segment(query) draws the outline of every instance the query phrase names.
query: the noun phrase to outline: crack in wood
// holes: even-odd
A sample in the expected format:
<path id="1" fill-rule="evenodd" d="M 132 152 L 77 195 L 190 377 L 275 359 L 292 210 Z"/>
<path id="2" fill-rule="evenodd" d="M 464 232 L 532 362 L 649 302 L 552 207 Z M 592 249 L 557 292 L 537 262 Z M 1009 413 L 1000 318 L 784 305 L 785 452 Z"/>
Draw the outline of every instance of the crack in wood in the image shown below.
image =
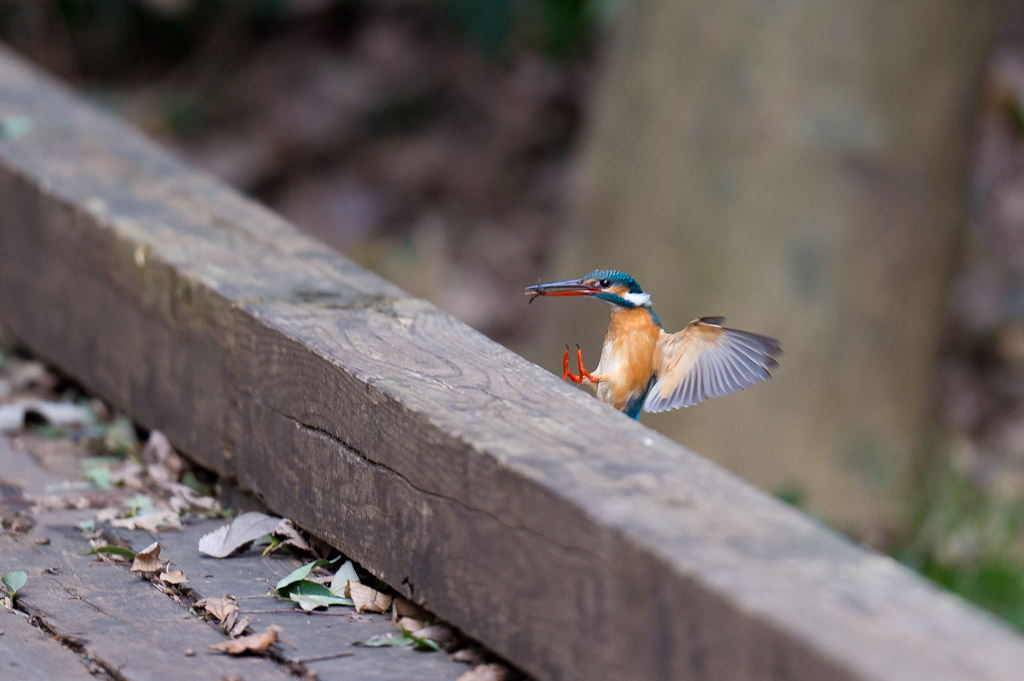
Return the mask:
<path id="1" fill-rule="evenodd" d="M 493 521 L 502 527 L 515 532 L 521 532 L 540 540 L 566 553 L 583 559 L 589 563 L 601 560 L 598 555 L 581 547 L 570 546 L 559 542 L 537 530 L 523 525 L 509 523 L 494 513 L 469 505 L 463 500 L 419 487 L 400 472 L 389 466 L 373 459 L 343 439 L 324 429 L 307 423 L 264 403 L 266 407 L 286 418 L 298 427 L 316 435 L 329 439 L 333 443 L 342 447 L 346 452 L 354 455 L 368 466 L 394 476 L 414 491 L 425 496 L 453 504 L 467 512 L 481 515 Z"/>
<path id="2" fill-rule="evenodd" d="M 96 657 L 88 649 L 88 639 L 79 638 L 76 634 L 64 634 L 48 621 L 44 613 L 37 611 L 30 613 L 19 608 L 15 609 L 28 615 L 28 620 L 31 625 L 51 638 L 67 649 L 76 654 L 83 665 L 94 677 L 102 674 L 102 678 L 112 681 L 131 681 L 119 673 L 115 667 Z"/>

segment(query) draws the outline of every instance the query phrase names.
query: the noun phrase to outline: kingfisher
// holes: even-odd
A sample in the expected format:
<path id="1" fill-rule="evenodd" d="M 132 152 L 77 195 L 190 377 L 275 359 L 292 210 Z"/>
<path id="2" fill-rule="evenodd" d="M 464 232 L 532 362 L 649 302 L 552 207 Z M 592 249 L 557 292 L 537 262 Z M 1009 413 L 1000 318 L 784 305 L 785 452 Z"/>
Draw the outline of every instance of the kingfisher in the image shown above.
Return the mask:
<path id="1" fill-rule="evenodd" d="M 651 305 L 651 298 L 631 276 L 621 271 L 598 269 L 576 279 L 539 284 L 525 287 L 531 303 L 539 296 L 588 296 L 602 300 L 610 306 L 611 316 L 598 365 L 592 374 L 584 368 L 581 348 L 577 345 L 576 354 L 578 373 L 574 374 L 569 370 L 570 352 L 567 344 L 563 360 L 563 379 L 582 385 L 585 380 L 595 385 L 598 398 L 637 420 L 641 411 L 660 412 L 694 405 L 709 398 L 727 395 L 771 378 L 770 369 L 779 365 L 774 357 L 782 353 L 780 343 L 776 339 L 723 326 L 725 317 L 702 317 L 691 322 L 679 332 L 667 334 Z"/>

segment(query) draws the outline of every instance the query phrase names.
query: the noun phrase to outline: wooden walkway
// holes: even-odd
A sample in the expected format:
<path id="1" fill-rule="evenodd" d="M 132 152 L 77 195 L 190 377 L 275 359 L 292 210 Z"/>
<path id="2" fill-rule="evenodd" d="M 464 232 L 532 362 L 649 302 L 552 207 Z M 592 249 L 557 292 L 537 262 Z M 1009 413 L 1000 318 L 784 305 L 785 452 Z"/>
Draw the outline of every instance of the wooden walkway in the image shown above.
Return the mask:
<path id="1" fill-rule="evenodd" d="M 161 554 L 189 576 L 186 599 L 175 599 L 159 590 L 145 577 L 130 572 L 126 564 L 112 565 L 82 554 L 92 547 L 76 523 L 95 516 L 95 510 L 50 510 L 20 519 L 35 524 L 28 533 L 0 532 L 0 573 L 23 569 L 30 577 L 18 595 L 18 611 L 0 609 L 0 679 L 7 681 L 46 681 L 106 678 L 122 681 L 159 681 L 244 679 L 248 681 L 283 681 L 297 676 L 324 681 L 381 681 L 395 679 L 421 679 L 425 681 L 455 681 L 471 669 L 443 653 L 418 653 L 406 648 L 369 648 L 352 644 L 396 632 L 388 616 L 338 607 L 324 613 L 307 613 L 269 594 L 276 582 L 301 564 L 293 558 L 281 556 L 261 558 L 259 548 L 223 561 L 203 556 L 197 550 L 199 537 L 224 523 L 212 519 L 155 535 L 139 530 L 106 530 L 136 552 L 157 540 L 162 546 Z M 208 647 L 226 640 L 223 634 L 198 616 L 203 612 L 189 606 L 200 598 L 220 598 L 229 593 L 243 604 L 239 616 L 249 618 L 252 631 L 264 631 L 271 623 L 282 628 L 281 638 L 292 644 L 275 644 L 268 656 L 232 657 L 211 651 Z M 60 484 L 64 479 L 45 469 L 27 453 L 14 450 L 8 440 L 0 436 L 0 516 L 22 510 L 24 496 L 46 497 L 48 485 Z"/>
<path id="2" fill-rule="evenodd" d="M 862 550 L 698 456 L 618 413 L 295 231 L 283 220 L 169 157 L 127 127 L 89 108 L 14 57 L 0 51 L 0 117 L 32 121 L 30 131 L 0 141 L 0 320 L 32 349 L 144 424 L 164 431 L 179 450 L 266 500 L 268 506 L 353 556 L 382 579 L 540 679 L 733 679 L 961 681 L 965 679 L 1018 680 L 1024 667 L 1023 641 L 996 621 L 939 591 L 887 558 Z M 507 304 L 525 304 L 518 291 L 510 291 Z"/>

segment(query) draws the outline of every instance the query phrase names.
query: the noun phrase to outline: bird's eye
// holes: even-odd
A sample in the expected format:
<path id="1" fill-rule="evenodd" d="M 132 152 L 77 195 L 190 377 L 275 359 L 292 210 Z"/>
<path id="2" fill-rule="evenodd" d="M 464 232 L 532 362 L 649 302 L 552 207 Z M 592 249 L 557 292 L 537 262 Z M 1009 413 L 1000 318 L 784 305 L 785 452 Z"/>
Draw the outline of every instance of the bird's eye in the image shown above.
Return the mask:
<path id="1" fill-rule="evenodd" d="M 600 280 L 599 284 L 601 288 L 607 288 L 611 286 L 611 282 L 610 279 L 605 278 L 605 279 Z"/>

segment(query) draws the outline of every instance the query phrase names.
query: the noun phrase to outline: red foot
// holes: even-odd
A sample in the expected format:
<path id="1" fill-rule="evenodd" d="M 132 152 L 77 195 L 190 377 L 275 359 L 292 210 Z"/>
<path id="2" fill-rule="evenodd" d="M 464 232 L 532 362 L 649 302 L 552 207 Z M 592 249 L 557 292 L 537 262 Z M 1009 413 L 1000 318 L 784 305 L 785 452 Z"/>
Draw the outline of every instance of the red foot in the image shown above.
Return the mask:
<path id="1" fill-rule="evenodd" d="M 569 369 L 569 348 L 567 344 L 563 360 L 563 380 L 568 379 L 578 384 L 582 384 L 583 380 L 587 379 L 592 383 L 596 384 L 600 381 L 584 368 L 582 361 L 582 353 L 581 349 L 577 344 L 577 357 L 579 374 L 573 374 Z"/>

